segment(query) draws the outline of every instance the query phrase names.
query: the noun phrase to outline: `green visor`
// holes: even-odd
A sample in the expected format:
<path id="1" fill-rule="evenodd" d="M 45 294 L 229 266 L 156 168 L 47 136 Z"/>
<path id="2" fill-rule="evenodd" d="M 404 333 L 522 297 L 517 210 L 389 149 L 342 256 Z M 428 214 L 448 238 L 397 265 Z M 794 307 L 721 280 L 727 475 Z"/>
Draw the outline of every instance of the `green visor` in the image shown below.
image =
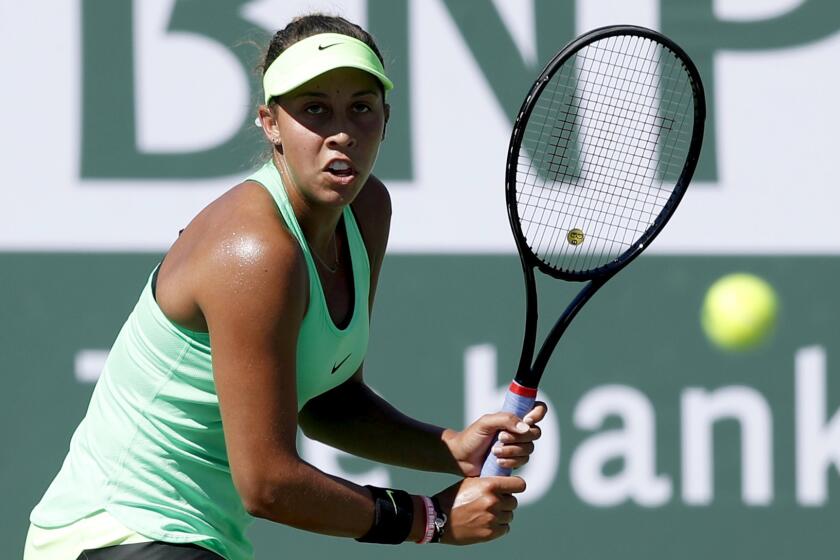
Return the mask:
<path id="1" fill-rule="evenodd" d="M 316 77 L 336 68 L 356 68 L 371 74 L 381 81 L 386 92 L 394 88 L 391 80 L 385 75 L 383 66 L 378 57 L 370 47 L 361 41 L 343 34 L 325 33 L 308 37 L 294 44 L 281 53 L 268 68 L 263 79 L 266 105 L 272 97 L 287 93 Z"/>

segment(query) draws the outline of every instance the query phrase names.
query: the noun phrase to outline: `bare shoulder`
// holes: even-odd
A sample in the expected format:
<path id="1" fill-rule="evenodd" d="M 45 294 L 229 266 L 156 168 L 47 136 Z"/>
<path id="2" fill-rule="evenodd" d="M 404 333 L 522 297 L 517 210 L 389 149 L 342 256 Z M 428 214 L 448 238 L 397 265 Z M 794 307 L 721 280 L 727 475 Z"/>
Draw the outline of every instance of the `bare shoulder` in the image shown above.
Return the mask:
<path id="1" fill-rule="evenodd" d="M 272 198 L 259 184 L 246 182 L 239 185 L 217 201 L 219 206 L 208 206 L 207 223 L 203 229 L 204 246 L 195 270 L 203 279 L 196 292 L 196 299 L 200 307 L 213 307 L 214 298 L 224 298 L 221 304 L 231 303 L 268 310 L 289 299 L 299 300 L 305 285 L 306 265 L 299 245 L 278 214 Z"/>
<path id="2" fill-rule="evenodd" d="M 214 201 L 196 216 L 173 246 L 162 265 L 159 278 L 159 303 L 170 318 L 186 326 L 211 328 L 211 316 L 227 321 L 237 308 L 241 313 L 261 311 L 256 319 L 271 320 L 278 313 L 298 313 L 289 303 L 303 301 L 303 310 L 308 293 L 306 265 L 299 245 L 278 214 L 273 200 L 266 190 L 257 183 L 245 182 L 236 186 Z"/>
<path id="3" fill-rule="evenodd" d="M 390 195 L 385 185 L 372 174 L 352 204 L 352 208 L 369 253 L 372 264 L 378 265 L 384 255 L 387 244 L 392 210 Z"/>

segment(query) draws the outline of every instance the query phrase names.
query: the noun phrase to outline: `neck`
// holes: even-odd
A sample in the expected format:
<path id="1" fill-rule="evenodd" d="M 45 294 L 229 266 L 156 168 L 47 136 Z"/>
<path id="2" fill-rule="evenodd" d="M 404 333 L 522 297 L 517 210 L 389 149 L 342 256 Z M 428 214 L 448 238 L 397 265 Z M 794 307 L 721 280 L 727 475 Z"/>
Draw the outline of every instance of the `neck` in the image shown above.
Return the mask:
<path id="1" fill-rule="evenodd" d="M 275 154 L 274 162 L 282 178 L 290 202 L 296 218 L 311 249 L 317 252 L 327 263 L 331 262 L 336 249 L 334 238 L 336 234 L 338 223 L 342 214 L 342 208 L 326 207 L 314 204 L 305 197 L 297 186 L 291 179 L 282 156 Z"/>

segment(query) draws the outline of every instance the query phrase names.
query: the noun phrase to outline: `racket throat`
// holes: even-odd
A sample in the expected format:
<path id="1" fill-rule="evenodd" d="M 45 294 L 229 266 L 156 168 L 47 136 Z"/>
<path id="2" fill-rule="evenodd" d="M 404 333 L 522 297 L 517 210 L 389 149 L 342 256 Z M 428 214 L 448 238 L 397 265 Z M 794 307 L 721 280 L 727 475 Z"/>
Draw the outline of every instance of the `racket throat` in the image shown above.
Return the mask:
<path id="1" fill-rule="evenodd" d="M 537 301 L 535 274 L 535 267 L 522 258 L 522 265 L 524 274 L 526 295 L 526 305 L 525 330 L 523 339 L 522 350 L 517 368 L 514 382 L 522 386 L 536 388 L 539 381 L 539 376 L 534 377 L 531 365 L 534 356 L 539 315 Z M 522 250 L 519 255 L 522 256 Z"/>
<path id="2" fill-rule="evenodd" d="M 545 369 L 549 359 L 554 349 L 567 328 L 580 310 L 597 291 L 605 284 L 609 277 L 600 277 L 592 280 L 585 286 L 569 304 L 560 318 L 554 325 L 540 348 L 531 370 L 531 376 L 535 377 L 538 381 Z"/>

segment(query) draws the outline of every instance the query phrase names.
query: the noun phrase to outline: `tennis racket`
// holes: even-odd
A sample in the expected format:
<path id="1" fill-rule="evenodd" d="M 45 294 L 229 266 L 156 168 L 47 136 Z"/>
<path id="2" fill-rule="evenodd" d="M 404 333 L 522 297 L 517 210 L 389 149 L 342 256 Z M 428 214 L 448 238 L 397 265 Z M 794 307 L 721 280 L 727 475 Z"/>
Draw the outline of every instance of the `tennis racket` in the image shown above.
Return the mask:
<path id="1" fill-rule="evenodd" d="M 506 193 L 508 215 L 524 273 L 526 293 L 526 319 L 523 346 L 515 377 L 506 395 L 502 410 L 522 417 L 534 407 L 538 384 L 556 344 L 580 309 L 611 278 L 639 255 L 667 224 L 684 195 L 700 155 L 705 119 L 705 97 L 698 70 L 683 50 L 671 40 L 648 28 L 623 25 L 599 28 L 574 39 L 550 61 L 525 98 L 514 125 L 507 158 Z M 535 269 L 556 279 L 585 283 L 547 335 L 535 358 L 538 312 Z M 510 469 L 500 467 L 491 452 L 483 465 L 481 476 L 510 475 Z"/>

